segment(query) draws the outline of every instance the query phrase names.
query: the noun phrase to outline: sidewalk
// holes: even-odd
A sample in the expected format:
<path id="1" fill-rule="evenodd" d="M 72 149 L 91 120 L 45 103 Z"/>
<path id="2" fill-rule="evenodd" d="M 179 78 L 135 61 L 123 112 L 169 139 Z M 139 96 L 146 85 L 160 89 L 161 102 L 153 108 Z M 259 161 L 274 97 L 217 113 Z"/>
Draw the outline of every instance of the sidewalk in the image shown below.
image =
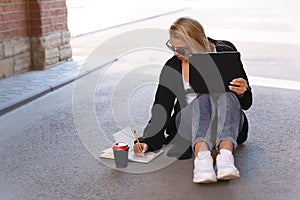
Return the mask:
<path id="1" fill-rule="evenodd" d="M 155 0 L 128 0 L 124 1 L 116 0 L 105 1 L 105 5 L 102 1 L 96 0 L 67 0 L 68 14 L 68 26 L 72 37 L 75 37 L 101 30 L 101 31 L 110 29 L 122 25 L 126 25 L 137 22 L 158 17 L 164 15 L 173 13 L 187 8 L 190 4 L 183 0 L 165 0 L 161 1 Z"/>
<path id="2" fill-rule="evenodd" d="M 89 53 L 96 47 L 92 47 L 88 44 L 84 45 L 79 44 L 84 43 L 89 39 L 90 32 L 97 33 L 95 26 L 100 31 L 108 30 L 143 21 L 182 11 L 185 8 L 173 7 L 175 6 L 169 8 L 163 7 L 163 9 L 157 9 L 152 12 L 145 7 L 144 11 L 147 15 L 142 15 L 143 11 L 139 10 L 134 17 L 135 12 L 131 9 L 131 17 L 117 21 L 113 21 L 111 25 L 105 24 L 101 27 L 94 23 L 94 30 L 89 27 L 84 27 L 80 30 L 74 26 L 73 30 L 76 35 L 71 39 L 71 43 L 76 40 L 76 45 L 72 45 L 73 49 L 73 60 L 53 67 L 43 71 L 30 71 L 1 80 L 0 81 L 0 116 L 39 97 L 55 90 L 106 65 L 114 61 L 112 60 L 96 66 L 92 66 L 88 69 L 80 70 L 80 66 Z M 75 15 L 79 11 L 75 9 L 76 5 L 72 3 L 73 7 L 70 11 L 72 15 L 68 17 L 73 19 L 73 24 L 79 18 Z M 87 10 L 91 9 L 91 5 L 85 9 L 81 10 L 86 13 Z M 121 17 L 121 13 L 116 17 Z M 76 1 L 79 2 L 83 3 L 83 1 Z M 126 22 L 123 20 L 129 20 Z"/>

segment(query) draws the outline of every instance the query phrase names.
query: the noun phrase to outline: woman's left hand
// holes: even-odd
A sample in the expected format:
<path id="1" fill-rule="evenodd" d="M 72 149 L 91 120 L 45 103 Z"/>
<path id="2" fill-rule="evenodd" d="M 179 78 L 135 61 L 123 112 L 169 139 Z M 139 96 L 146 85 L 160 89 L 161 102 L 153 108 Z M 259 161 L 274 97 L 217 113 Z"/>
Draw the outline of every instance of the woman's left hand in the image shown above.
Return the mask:
<path id="1" fill-rule="evenodd" d="M 229 89 L 235 93 L 239 96 L 241 96 L 247 91 L 248 87 L 247 81 L 245 79 L 241 78 L 237 78 L 233 79 L 230 83 Z"/>

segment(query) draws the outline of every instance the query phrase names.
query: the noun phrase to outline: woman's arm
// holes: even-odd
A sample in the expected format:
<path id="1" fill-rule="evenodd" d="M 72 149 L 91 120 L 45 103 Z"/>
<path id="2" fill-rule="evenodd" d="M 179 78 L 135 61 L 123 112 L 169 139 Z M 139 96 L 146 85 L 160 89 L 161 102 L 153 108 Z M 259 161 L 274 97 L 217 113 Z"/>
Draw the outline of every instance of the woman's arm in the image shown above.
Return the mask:
<path id="1" fill-rule="evenodd" d="M 231 83 L 232 85 L 229 86 L 229 89 L 237 95 L 239 101 L 242 108 L 242 109 L 246 110 L 250 108 L 252 104 L 252 95 L 251 88 L 248 84 L 248 82 L 246 79 L 242 78 L 235 78 L 237 79 L 233 79 Z"/>
<path id="2" fill-rule="evenodd" d="M 252 103 L 252 90 L 250 85 L 249 84 L 248 78 L 246 74 L 246 73 L 242 67 L 242 77 L 245 81 L 246 86 L 245 91 L 241 94 L 238 95 L 238 99 L 243 110 L 247 110 L 251 107 Z"/>
<path id="3" fill-rule="evenodd" d="M 167 126 L 170 121 L 171 115 L 174 105 L 175 97 L 176 97 L 172 88 L 174 85 L 174 79 L 173 75 L 174 69 L 168 66 L 168 61 L 165 66 L 164 66 L 160 75 L 159 84 L 156 91 L 155 98 L 151 111 L 151 118 L 149 122 L 145 128 L 143 133 L 143 137 L 140 138 L 140 142 L 148 144 L 150 151 L 154 151 L 161 148 L 165 142 L 165 137 L 164 132 Z"/>
<path id="4" fill-rule="evenodd" d="M 252 104 L 252 91 L 246 74 L 243 68 L 242 73 L 242 78 L 246 81 L 247 85 L 246 91 L 242 94 L 241 95 L 237 95 L 240 103 L 243 110 L 246 110 L 250 108 Z M 218 52 L 227 51 L 237 51 L 236 47 L 230 42 L 225 40 L 214 40 L 210 38 L 208 39 L 215 44 Z M 242 66 L 243 66 L 242 62 L 241 65 Z"/>

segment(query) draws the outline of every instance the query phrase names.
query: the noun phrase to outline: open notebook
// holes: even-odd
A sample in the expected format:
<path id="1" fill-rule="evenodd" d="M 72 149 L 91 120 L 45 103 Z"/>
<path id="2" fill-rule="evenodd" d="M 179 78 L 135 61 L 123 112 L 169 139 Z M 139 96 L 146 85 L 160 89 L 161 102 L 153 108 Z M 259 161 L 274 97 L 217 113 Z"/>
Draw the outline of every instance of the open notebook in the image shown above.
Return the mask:
<path id="1" fill-rule="evenodd" d="M 129 127 L 127 127 L 113 134 L 113 136 L 116 142 L 126 142 L 128 143 L 130 147 L 129 150 L 128 159 L 131 161 L 143 163 L 148 163 L 163 153 L 163 150 L 161 150 L 157 152 L 149 152 L 145 153 L 145 156 L 143 157 L 136 156 L 134 152 L 133 153 L 133 149 L 135 138 L 132 131 Z M 100 158 L 103 158 L 114 159 L 113 151 L 111 147 L 102 151 Z"/>

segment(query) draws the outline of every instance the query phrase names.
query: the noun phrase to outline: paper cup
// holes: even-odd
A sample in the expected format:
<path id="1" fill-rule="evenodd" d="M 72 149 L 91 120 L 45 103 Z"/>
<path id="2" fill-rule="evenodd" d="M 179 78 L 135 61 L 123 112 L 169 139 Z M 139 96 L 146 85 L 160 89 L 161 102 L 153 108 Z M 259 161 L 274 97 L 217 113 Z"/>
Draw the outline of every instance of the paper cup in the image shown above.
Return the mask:
<path id="1" fill-rule="evenodd" d="M 124 142 L 118 142 L 114 144 L 112 148 L 113 150 L 115 161 L 116 168 L 126 168 L 128 165 L 128 153 L 129 147 L 128 143 Z"/>

